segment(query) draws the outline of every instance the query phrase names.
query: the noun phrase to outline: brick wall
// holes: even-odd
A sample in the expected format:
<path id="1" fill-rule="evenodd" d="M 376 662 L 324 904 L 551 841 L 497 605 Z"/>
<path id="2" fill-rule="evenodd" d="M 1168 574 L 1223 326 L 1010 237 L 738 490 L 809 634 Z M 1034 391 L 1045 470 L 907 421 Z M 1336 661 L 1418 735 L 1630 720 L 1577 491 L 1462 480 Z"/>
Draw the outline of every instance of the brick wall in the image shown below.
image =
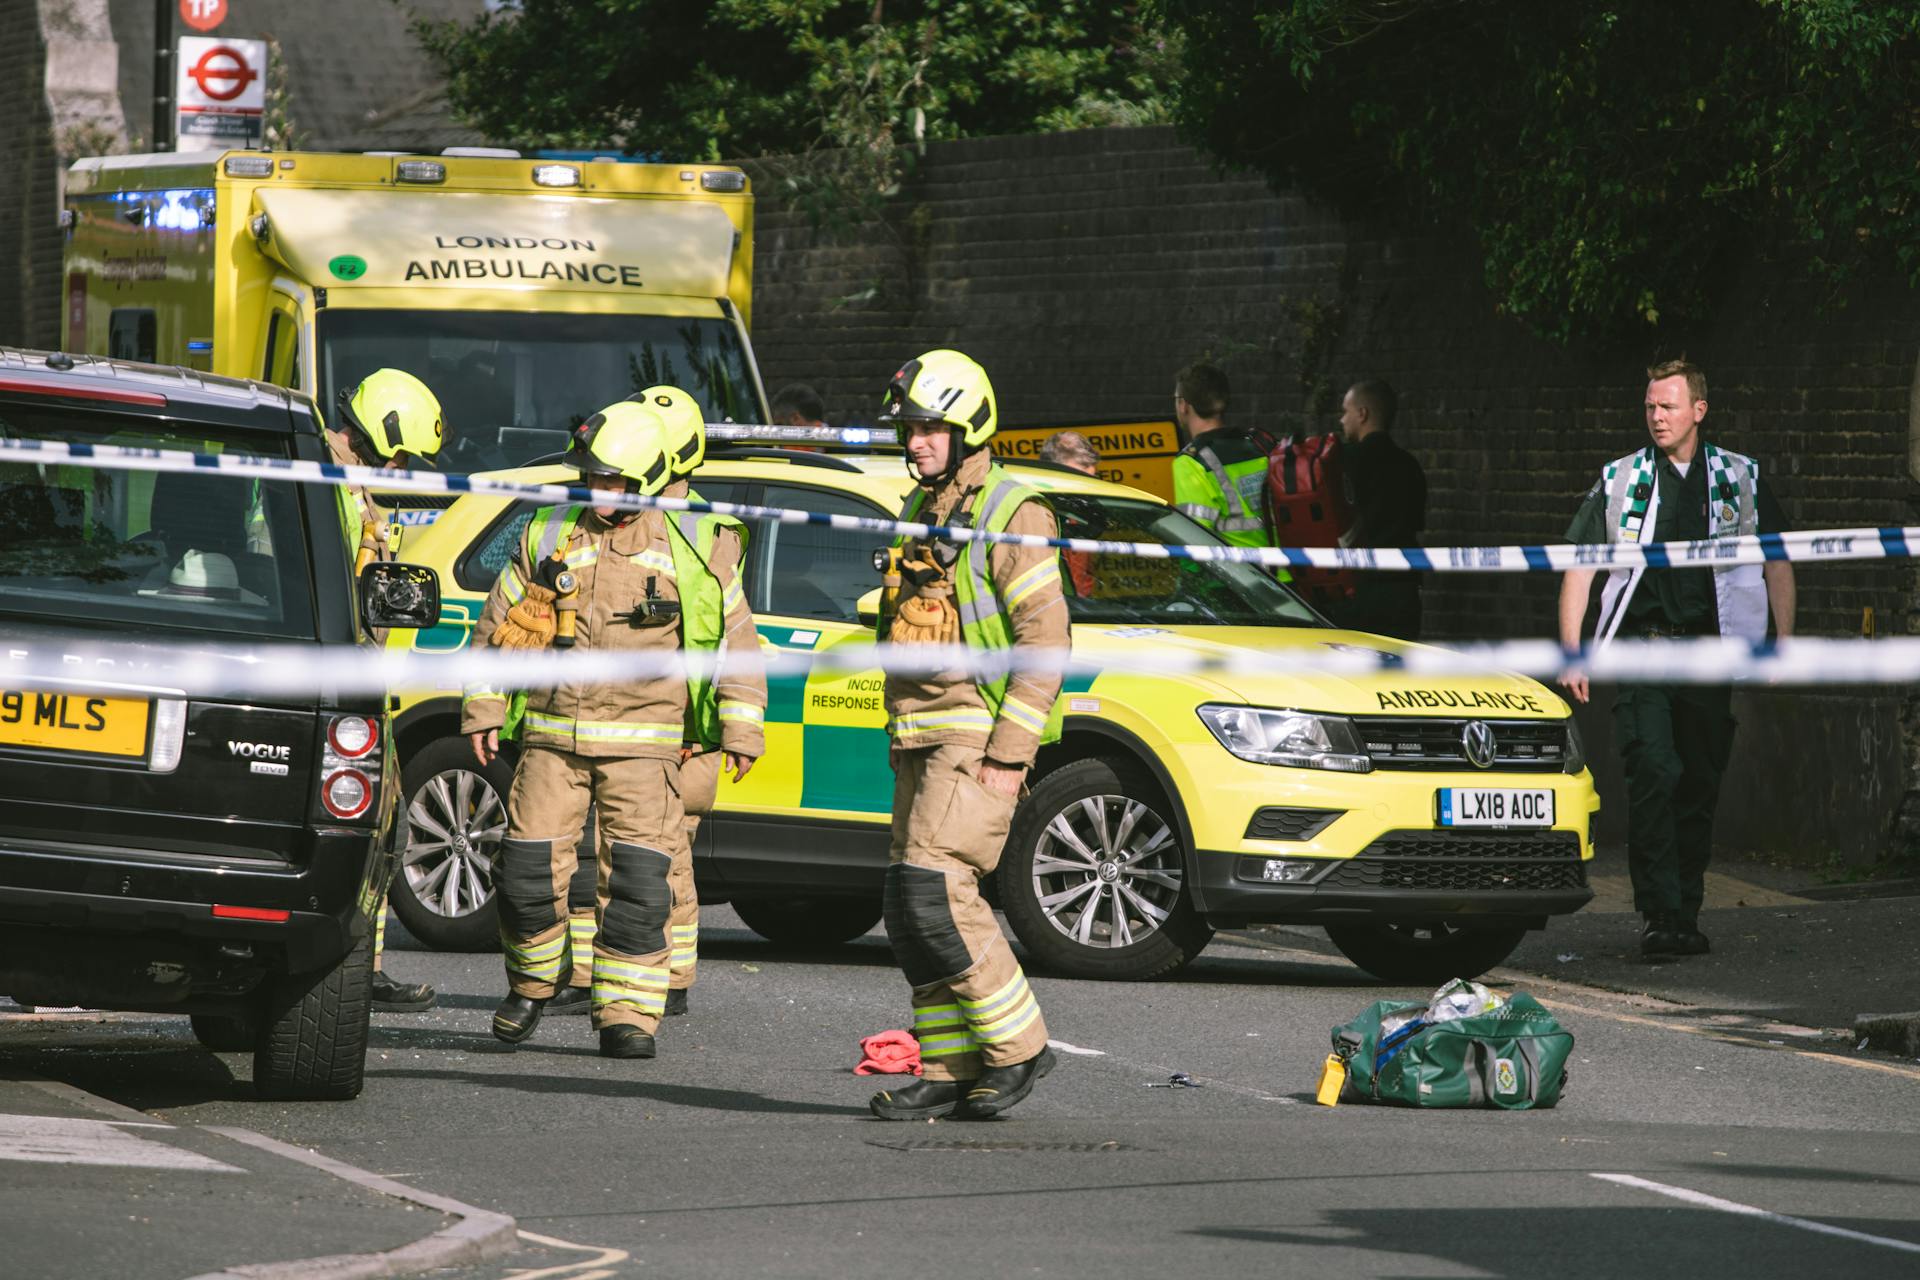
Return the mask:
<path id="1" fill-rule="evenodd" d="M 59 172 L 45 82 L 47 51 L 36 4 L 17 3 L 0 4 L 0 156 L 7 157 L 9 180 L 0 186 L 0 344 L 45 344 L 53 341 L 58 329 L 61 241 L 53 223 L 59 207 L 57 188 Z"/>
<path id="2" fill-rule="evenodd" d="M 1468 241 L 1431 228 L 1367 226 L 1250 178 L 1219 175 L 1163 128 L 965 141 L 936 145 L 881 224 L 853 232 L 815 229 L 759 170 L 754 341 L 770 390 L 791 379 L 815 384 L 836 421 L 870 419 L 885 378 L 901 359 L 935 344 L 963 347 L 992 372 L 1007 423 L 1170 415 L 1173 373 L 1196 354 L 1211 353 L 1235 381 L 1234 417 L 1274 425 L 1334 425 L 1333 399 L 1358 377 L 1388 377 L 1401 392 L 1400 438 L 1428 470 L 1430 545 L 1557 540 L 1602 464 L 1645 443 L 1640 406 L 1651 347 L 1561 350 L 1496 317 Z M 1685 336 L 1683 350 L 1709 372 L 1709 438 L 1758 458 L 1793 527 L 1913 524 L 1919 490 L 1908 470 L 1909 406 L 1920 342 L 1920 298 L 1895 284 L 1865 284 L 1837 310 L 1775 268 L 1750 265 L 1712 322 Z M 1730 844 L 1806 859 L 1871 860 L 1887 848 L 1905 798 L 1907 844 L 1920 832 L 1916 763 L 1901 746 L 1899 698 L 1858 690 L 1743 696 L 1741 742 L 1729 774 L 1719 833 Z M 1439 576 L 1425 587 L 1429 637 L 1443 639 L 1552 635 L 1557 580 L 1545 575 Z M 1872 562 L 1799 571 L 1803 633 L 1857 634 L 1864 607 L 1873 606 L 1883 633 L 1920 632 L 1913 567 Z M 1585 717 L 1603 773 L 1603 837 L 1618 838 L 1623 811 L 1603 713 Z M 1911 754 L 1920 754 L 1920 725 L 1906 724 Z"/>
<path id="3" fill-rule="evenodd" d="M 1234 378 L 1234 418 L 1277 425 L 1334 425 L 1332 398 L 1358 377 L 1385 376 L 1401 391 L 1400 438 L 1425 464 L 1430 485 L 1429 544 L 1557 540 L 1602 463 L 1645 443 L 1640 406 L 1650 349 L 1561 350 L 1496 317 L 1465 240 L 1344 223 L 1331 211 L 1244 177 L 1221 177 L 1163 128 L 968 141 L 937 145 L 882 227 L 851 234 L 817 230 L 759 186 L 754 340 L 770 390 L 791 379 L 814 383 L 839 418 L 871 416 L 884 378 L 903 357 L 937 343 L 961 346 L 990 369 L 1008 423 L 1169 415 L 1174 371 L 1193 356 L 1210 351 Z M 1685 338 L 1684 350 L 1710 374 L 1710 438 L 1758 457 L 1793 526 L 1908 524 L 1919 489 L 1907 472 L 1908 406 L 1920 336 L 1920 297 L 1895 286 L 1861 288 L 1843 310 L 1823 314 L 1816 291 L 1788 287 L 1771 268 L 1753 267 L 1712 323 Z M 1442 638 L 1535 635 L 1550 627 L 1554 580 L 1489 576 L 1435 578 L 1426 597 L 1432 635 Z M 1801 617 L 1805 632 L 1857 633 L 1863 606 L 1875 606 L 1883 630 L 1905 630 L 1915 574 L 1883 565 L 1803 569 Z"/>

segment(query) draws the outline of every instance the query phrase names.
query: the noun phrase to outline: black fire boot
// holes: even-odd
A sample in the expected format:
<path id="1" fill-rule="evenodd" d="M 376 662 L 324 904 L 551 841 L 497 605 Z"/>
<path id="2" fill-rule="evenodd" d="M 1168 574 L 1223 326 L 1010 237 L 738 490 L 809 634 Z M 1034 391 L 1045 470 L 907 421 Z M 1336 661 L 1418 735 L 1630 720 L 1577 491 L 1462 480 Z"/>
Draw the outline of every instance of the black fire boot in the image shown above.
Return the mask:
<path id="1" fill-rule="evenodd" d="M 1697 918 L 1690 919 L 1682 917 L 1676 922 L 1675 933 L 1675 950 L 1677 955 L 1688 956 L 1701 955 L 1711 953 L 1710 939 L 1699 929 Z"/>
<path id="2" fill-rule="evenodd" d="M 896 1090 L 882 1090 L 870 1098 L 870 1110 L 878 1118 L 885 1120 L 919 1120 L 950 1116 L 960 1104 L 966 1091 L 973 1087 L 974 1081 L 939 1081 L 919 1080 Z"/>
<path id="3" fill-rule="evenodd" d="M 982 1119 L 1004 1114 L 1028 1095 L 1037 1081 L 1051 1071 L 1057 1060 L 1051 1048 L 1044 1048 L 1033 1058 L 1013 1065 L 986 1068 L 967 1093 L 963 1106 L 955 1113 L 958 1119 Z"/>
<path id="4" fill-rule="evenodd" d="M 677 1016 L 686 1014 L 689 1009 L 689 993 L 687 989 L 670 989 L 667 995 L 663 1016 Z"/>
<path id="5" fill-rule="evenodd" d="M 1672 918 L 1662 913 L 1648 913 L 1642 935 L 1640 947 L 1641 955 L 1646 958 L 1658 958 L 1671 957 L 1680 954 L 1681 939 Z"/>
<path id="6" fill-rule="evenodd" d="M 422 983 L 405 984 L 396 982 L 383 971 L 375 971 L 372 975 L 370 994 L 372 1012 L 382 1013 L 423 1011 L 434 1007 L 437 993 L 432 986 Z"/>
<path id="7" fill-rule="evenodd" d="M 600 1056 L 612 1058 L 642 1058 L 651 1059 L 657 1055 L 654 1036 L 630 1025 L 616 1025 L 600 1028 Z"/>
<path id="8" fill-rule="evenodd" d="M 562 988 L 547 1002 L 546 1012 L 552 1015 L 584 1015 L 589 1011 L 591 1003 L 590 988 L 583 986 Z"/>
<path id="9" fill-rule="evenodd" d="M 538 1024 L 547 1001 L 510 993 L 495 1010 L 492 1025 L 493 1035 L 507 1044 L 519 1044 L 532 1036 Z"/>

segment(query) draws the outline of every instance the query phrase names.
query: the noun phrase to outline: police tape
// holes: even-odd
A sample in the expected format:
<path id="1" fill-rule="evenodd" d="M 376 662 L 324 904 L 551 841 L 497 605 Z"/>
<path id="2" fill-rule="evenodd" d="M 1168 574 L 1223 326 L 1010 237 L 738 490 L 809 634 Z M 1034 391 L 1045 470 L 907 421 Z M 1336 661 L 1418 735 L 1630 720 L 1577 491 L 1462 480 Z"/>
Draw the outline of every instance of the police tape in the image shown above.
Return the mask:
<path id="1" fill-rule="evenodd" d="M 106 643 L 56 635 L 11 634 L 0 640 L 0 690 L 79 690 L 210 697 L 458 692 L 464 687 L 520 689 L 602 685 L 698 675 L 762 672 L 771 680 L 807 680 L 810 697 L 835 692 L 818 684 L 846 677 L 847 688 L 873 692 L 860 676 L 1059 675 L 1076 681 L 1124 676 L 1147 680 L 1390 675 L 1406 678 L 1528 676 L 1549 680 L 1573 672 L 1600 683 L 1843 685 L 1909 684 L 1920 680 L 1920 638 L 1859 639 L 1799 638 L 1765 646 L 1728 638 L 1620 642 L 1572 653 L 1547 640 L 1442 646 L 1332 639 L 1269 649 L 1234 648 L 1147 627 L 1095 634 L 1079 647 L 984 651 L 963 646 L 880 645 L 854 641 L 816 649 L 762 647 L 756 654 L 470 649 L 441 653 L 305 643 L 215 644 Z M 1307 706 L 1319 695 L 1312 689 L 1223 688 L 1220 696 Z"/>
<path id="2" fill-rule="evenodd" d="M 486 476 L 371 468 L 365 466 L 36 439 L 0 438 L 0 460 L 156 472 L 206 472 L 314 484 L 348 485 L 386 492 L 477 494 L 552 504 L 585 503 L 628 510 L 655 509 L 727 515 L 746 520 L 822 526 L 877 535 L 1052 548 L 1093 555 L 1255 564 L 1270 568 L 1493 573 L 1680 567 L 1720 568 L 1780 561 L 1799 563 L 1913 558 L 1920 547 L 1920 527 L 1831 529 L 1648 544 L 1458 546 L 1427 548 L 1238 547 L 1221 544 L 1171 544 L 1046 537 L 851 515 L 734 503 L 596 493 L 580 485 L 538 484 Z"/>

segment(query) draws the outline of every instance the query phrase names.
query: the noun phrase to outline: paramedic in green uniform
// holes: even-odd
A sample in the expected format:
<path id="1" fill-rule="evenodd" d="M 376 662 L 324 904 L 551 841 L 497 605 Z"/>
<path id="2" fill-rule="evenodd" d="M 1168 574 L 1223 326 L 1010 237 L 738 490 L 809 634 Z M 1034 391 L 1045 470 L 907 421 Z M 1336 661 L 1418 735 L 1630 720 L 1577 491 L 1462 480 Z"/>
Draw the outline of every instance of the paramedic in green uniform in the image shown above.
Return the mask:
<path id="1" fill-rule="evenodd" d="M 1728 686 L 1638 684 L 1620 689 L 1613 710 L 1614 738 L 1622 756 L 1627 789 L 1629 868 L 1637 911 L 1644 915 L 1641 952 L 1649 957 L 1703 954 L 1710 948 L 1698 922 L 1712 842 L 1713 815 L 1735 728 Z M 1704 373 L 1682 360 L 1650 368 L 1644 408 L 1652 445 L 1606 466 L 1565 534 L 1575 544 L 1671 542 L 1781 532 L 1784 524 L 1758 461 L 1704 442 L 1699 428 L 1708 408 Z M 1617 636 L 1637 640 L 1718 635 L 1765 641 L 1769 613 L 1778 637 L 1790 636 L 1796 607 L 1792 564 L 1776 559 L 1763 565 L 1608 571 L 1594 643 L 1602 646 Z M 1559 637 L 1564 648 L 1577 648 L 1596 570 L 1583 568 L 1565 573 L 1559 605 Z M 1572 697 L 1584 704 L 1590 695 L 1586 676 L 1570 673 L 1561 679 Z"/>

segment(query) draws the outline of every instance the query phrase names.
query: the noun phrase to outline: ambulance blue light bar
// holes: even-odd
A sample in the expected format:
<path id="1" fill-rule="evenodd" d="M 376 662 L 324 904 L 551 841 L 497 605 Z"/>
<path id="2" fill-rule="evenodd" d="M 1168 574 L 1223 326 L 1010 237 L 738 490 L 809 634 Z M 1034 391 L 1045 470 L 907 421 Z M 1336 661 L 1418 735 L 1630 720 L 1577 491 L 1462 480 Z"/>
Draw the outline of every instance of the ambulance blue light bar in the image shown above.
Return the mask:
<path id="1" fill-rule="evenodd" d="M 900 443 L 897 429 L 889 427 L 866 427 L 800 426 L 761 424 L 707 423 L 706 434 L 709 443 L 746 443 L 776 445 L 834 446 L 862 449 L 896 446 Z"/>

